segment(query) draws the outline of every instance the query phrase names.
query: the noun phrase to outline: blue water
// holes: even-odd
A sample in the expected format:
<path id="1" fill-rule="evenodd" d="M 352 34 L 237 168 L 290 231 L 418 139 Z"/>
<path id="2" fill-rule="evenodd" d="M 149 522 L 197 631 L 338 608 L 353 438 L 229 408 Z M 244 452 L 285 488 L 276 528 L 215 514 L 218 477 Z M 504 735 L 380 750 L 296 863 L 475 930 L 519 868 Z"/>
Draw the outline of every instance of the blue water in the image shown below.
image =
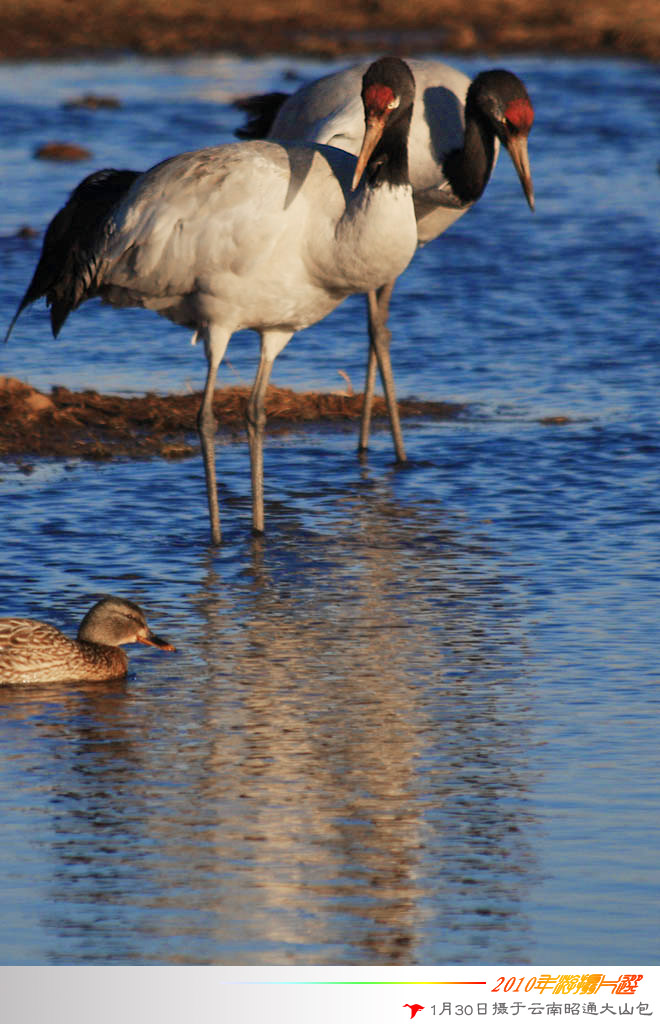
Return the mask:
<path id="1" fill-rule="evenodd" d="M 660 831 L 659 652 L 660 443 L 658 69 L 635 61 L 498 58 L 524 78 L 538 113 L 529 145 L 538 209 L 531 215 L 505 153 L 481 202 L 443 237 L 420 252 L 398 286 L 392 303 L 393 359 L 399 394 L 467 403 L 458 421 L 404 423 L 410 465 L 396 469 L 387 428 L 377 428 L 367 461 L 357 460 L 355 427 L 305 428 L 269 438 L 265 455 L 267 537 L 251 541 L 248 454 L 242 438 L 220 437 L 217 449 L 225 544 L 210 549 L 201 460 L 0 462 L 0 614 L 36 615 L 72 632 L 98 594 L 111 592 L 139 601 L 153 627 L 176 643 L 177 654 L 130 648 L 130 677 L 112 685 L 6 688 L 1 694 L 0 961 L 7 964 L 223 964 L 657 963 Z M 242 116 L 230 106 L 234 96 L 294 85 L 329 68 L 313 61 L 224 57 L 0 65 L 2 210 L 0 214 L 0 323 L 7 324 L 32 273 L 42 241 L 14 237 L 24 223 L 41 231 L 74 185 L 95 166 L 146 167 L 176 151 L 230 139 Z M 199 389 L 205 360 L 183 331 L 143 311 L 115 311 L 90 303 L 72 316 L 54 343 L 43 305 L 28 310 L 0 355 L 0 371 L 47 390 L 55 384 L 126 394 Z M 275 365 L 274 384 L 298 388 L 361 388 L 366 349 L 362 299 L 356 298 L 292 341 Z M 246 333 L 232 341 L 220 384 L 252 381 L 257 338 Z M 35 146 L 55 138 L 76 141 L 94 152 L 87 163 L 55 165 L 33 159 Z M 62 103 L 87 91 L 117 96 L 117 110 L 69 110 Z M 476 58 L 456 62 L 471 75 L 492 62 Z"/>

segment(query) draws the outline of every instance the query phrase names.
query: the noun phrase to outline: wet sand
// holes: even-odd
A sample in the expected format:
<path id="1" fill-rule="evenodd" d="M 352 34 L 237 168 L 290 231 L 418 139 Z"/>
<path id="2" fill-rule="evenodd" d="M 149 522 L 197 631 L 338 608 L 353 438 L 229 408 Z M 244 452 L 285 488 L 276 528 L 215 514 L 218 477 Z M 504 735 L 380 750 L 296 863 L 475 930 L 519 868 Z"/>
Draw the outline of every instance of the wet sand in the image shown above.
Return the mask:
<path id="1" fill-rule="evenodd" d="M 547 0 L 475 0 L 467 5 L 461 0 L 409 0 L 404 4 L 388 0 L 330 0 L 322 5 L 315 0 L 260 0 L 240 6 L 231 0 L 180 0 L 175 4 L 163 4 L 161 0 L 143 0 L 138 4 L 122 0 L 26 0 L 4 0 L 0 9 L 0 59 L 44 58 L 132 51 L 139 54 L 166 55 L 227 50 L 243 54 L 288 53 L 331 57 L 385 51 L 411 54 L 439 50 L 447 54 L 533 52 L 632 56 L 660 60 L 660 15 L 657 0 Z"/>

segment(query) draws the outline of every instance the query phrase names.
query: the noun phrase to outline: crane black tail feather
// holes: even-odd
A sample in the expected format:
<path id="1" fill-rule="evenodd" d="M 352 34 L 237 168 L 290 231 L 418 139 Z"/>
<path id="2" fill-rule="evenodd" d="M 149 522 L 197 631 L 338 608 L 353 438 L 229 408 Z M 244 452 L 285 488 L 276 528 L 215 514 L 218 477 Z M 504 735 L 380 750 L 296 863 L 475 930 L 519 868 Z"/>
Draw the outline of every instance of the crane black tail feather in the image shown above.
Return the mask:
<path id="1" fill-rule="evenodd" d="M 33 302 L 45 295 L 49 308 L 53 337 L 57 336 L 68 315 L 84 301 L 94 295 L 97 264 L 96 254 L 105 221 L 115 206 L 126 194 L 140 172 L 107 168 L 88 175 L 73 191 L 66 203 L 52 219 L 45 233 L 40 258 L 31 280 L 5 335 L 7 341 L 22 311 Z"/>
<path id="2" fill-rule="evenodd" d="M 234 132 L 239 139 L 263 139 L 268 136 L 277 115 L 284 102 L 289 98 L 288 94 L 280 92 L 272 92 L 240 98 L 233 102 L 236 107 L 248 115 L 247 123 Z"/>

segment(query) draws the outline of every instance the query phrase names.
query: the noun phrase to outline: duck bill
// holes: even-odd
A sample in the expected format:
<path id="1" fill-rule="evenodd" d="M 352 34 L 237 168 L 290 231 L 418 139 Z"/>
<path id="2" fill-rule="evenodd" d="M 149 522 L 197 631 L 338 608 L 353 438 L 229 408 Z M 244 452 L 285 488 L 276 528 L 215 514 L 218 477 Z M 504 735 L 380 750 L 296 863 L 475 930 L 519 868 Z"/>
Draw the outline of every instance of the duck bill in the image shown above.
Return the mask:
<path id="1" fill-rule="evenodd" d="M 383 133 L 385 123 L 383 119 L 374 115 L 369 115 L 366 122 L 365 132 L 361 149 L 358 157 L 351 188 L 354 191 L 357 187 L 361 179 L 367 164 L 373 152 Z"/>
<path id="2" fill-rule="evenodd" d="M 508 151 L 521 183 L 524 192 L 531 210 L 533 211 L 535 207 L 534 193 L 528 154 L 527 141 L 527 135 L 520 135 L 508 140 L 507 146 Z"/>
<path id="3" fill-rule="evenodd" d="M 150 646 L 156 647 L 162 650 L 169 651 L 175 651 L 176 649 L 169 641 L 150 632 L 148 634 L 137 638 L 140 643 Z"/>

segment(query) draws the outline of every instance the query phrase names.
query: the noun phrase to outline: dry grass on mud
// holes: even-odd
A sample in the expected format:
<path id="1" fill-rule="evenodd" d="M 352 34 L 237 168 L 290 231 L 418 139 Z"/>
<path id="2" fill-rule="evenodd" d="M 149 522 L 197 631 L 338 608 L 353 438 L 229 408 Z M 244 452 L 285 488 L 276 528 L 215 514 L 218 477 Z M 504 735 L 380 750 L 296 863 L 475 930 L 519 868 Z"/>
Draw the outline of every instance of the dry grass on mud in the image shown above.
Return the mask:
<path id="1" fill-rule="evenodd" d="M 106 0 L 101 4 L 96 0 L 4 0 L 0 8 L 0 58 L 13 59 L 97 54 L 121 51 L 161 55 L 224 50 L 248 54 L 274 52 L 333 56 L 385 51 L 407 53 L 438 50 L 447 53 L 556 52 L 578 54 L 615 54 L 660 59 L 660 13 L 657 0 L 566 0 L 471 0 L 407 0 L 406 4 L 389 0 L 290 0 L 256 0 L 251 4 L 238 5 L 232 0 L 177 0 L 177 4 L 154 0 Z"/>

